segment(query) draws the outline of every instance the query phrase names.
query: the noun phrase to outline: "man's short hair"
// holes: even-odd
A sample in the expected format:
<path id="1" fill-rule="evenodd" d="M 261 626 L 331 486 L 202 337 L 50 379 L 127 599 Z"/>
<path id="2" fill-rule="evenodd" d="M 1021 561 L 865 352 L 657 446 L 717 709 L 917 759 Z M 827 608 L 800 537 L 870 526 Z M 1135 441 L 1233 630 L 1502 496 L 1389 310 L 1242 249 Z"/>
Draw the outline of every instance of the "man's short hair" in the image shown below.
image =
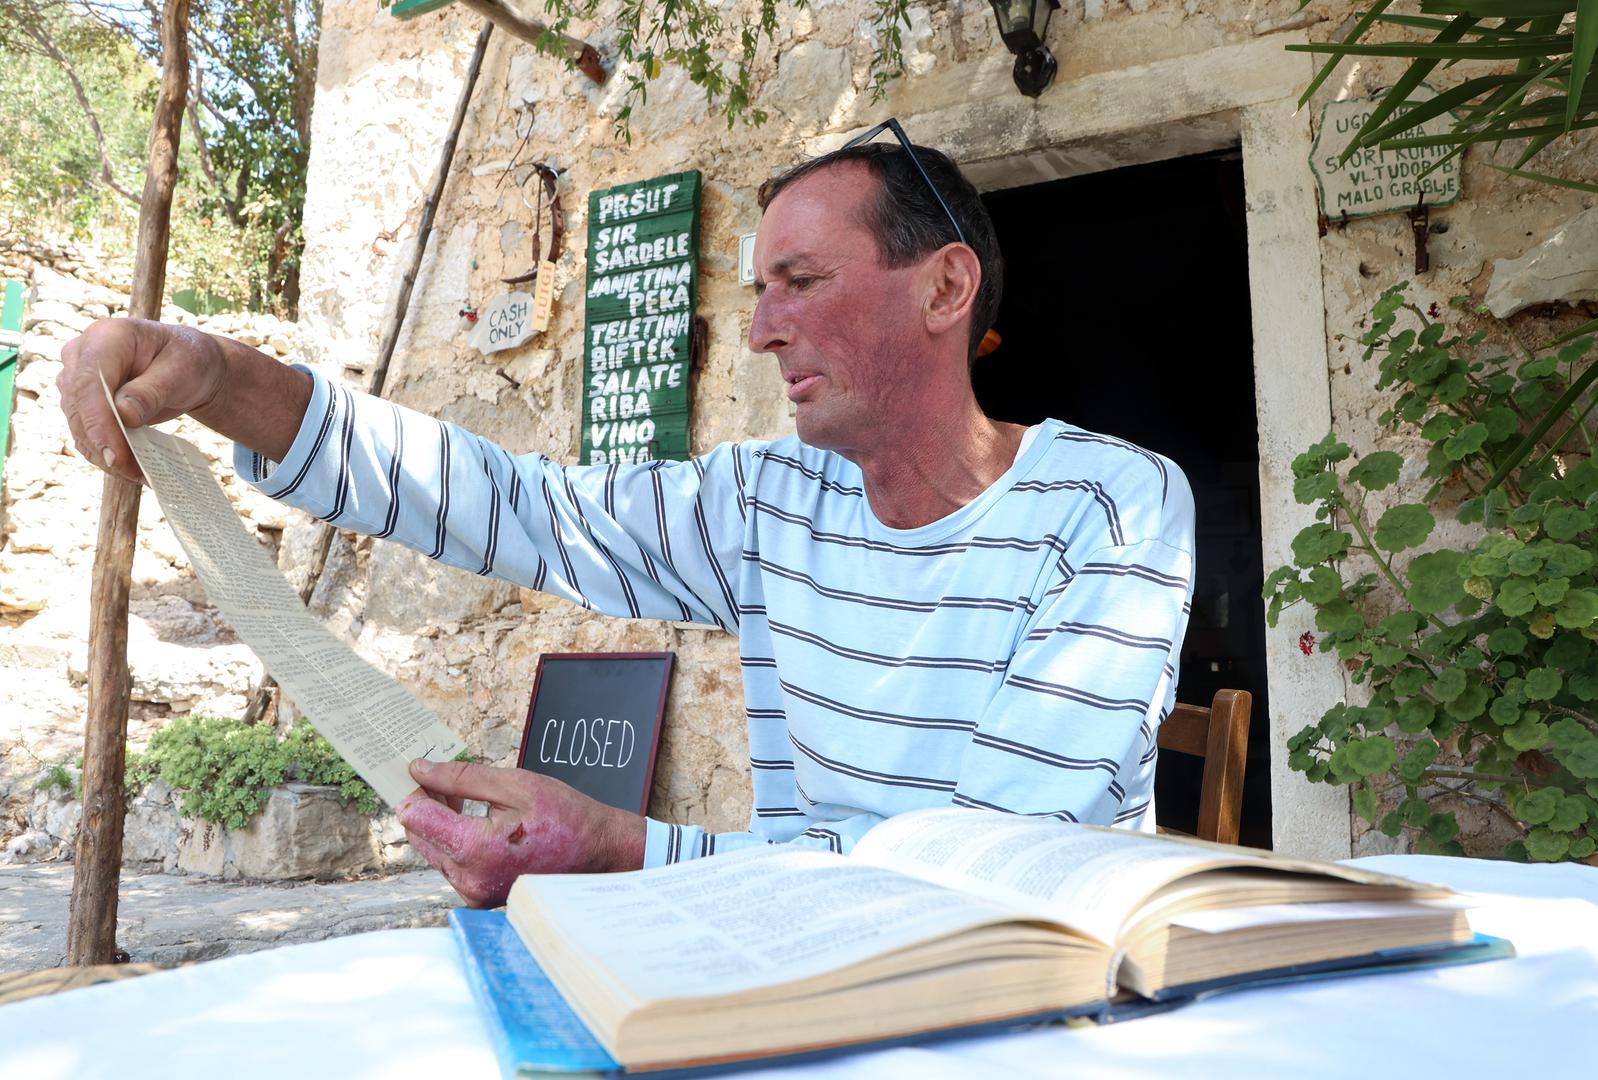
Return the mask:
<path id="1" fill-rule="evenodd" d="M 866 203 L 862 223 L 873 235 L 883 264 L 902 268 L 959 239 L 947 215 L 899 145 L 885 142 L 849 146 L 809 160 L 763 183 L 757 197 L 763 211 L 782 190 L 814 172 L 842 162 L 859 161 L 867 166 L 879 182 L 878 196 Z M 973 304 L 967 360 L 973 363 L 984 335 L 996 319 L 1003 290 L 1003 259 L 992 222 L 977 192 L 950 158 L 938 150 L 917 145 L 914 151 L 978 257 L 982 279 Z"/>

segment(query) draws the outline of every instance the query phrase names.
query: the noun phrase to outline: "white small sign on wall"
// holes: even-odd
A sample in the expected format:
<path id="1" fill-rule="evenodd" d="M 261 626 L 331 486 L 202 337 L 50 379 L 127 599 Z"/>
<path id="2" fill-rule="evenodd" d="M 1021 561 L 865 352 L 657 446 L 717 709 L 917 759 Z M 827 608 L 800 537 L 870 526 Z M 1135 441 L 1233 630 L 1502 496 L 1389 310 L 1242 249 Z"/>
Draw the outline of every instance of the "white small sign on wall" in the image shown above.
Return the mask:
<path id="1" fill-rule="evenodd" d="M 521 345 L 536 332 L 532 318 L 535 296 L 524 292 L 513 292 L 493 298 L 481 309 L 476 323 L 468 337 L 468 342 L 486 355 Z"/>
<path id="2" fill-rule="evenodd" d="M 741 284 L 753 284 L 755 280 L 754 259 L 754 250 L 756 234 L 752 232 L 739 237 L 739 280 Z"/>

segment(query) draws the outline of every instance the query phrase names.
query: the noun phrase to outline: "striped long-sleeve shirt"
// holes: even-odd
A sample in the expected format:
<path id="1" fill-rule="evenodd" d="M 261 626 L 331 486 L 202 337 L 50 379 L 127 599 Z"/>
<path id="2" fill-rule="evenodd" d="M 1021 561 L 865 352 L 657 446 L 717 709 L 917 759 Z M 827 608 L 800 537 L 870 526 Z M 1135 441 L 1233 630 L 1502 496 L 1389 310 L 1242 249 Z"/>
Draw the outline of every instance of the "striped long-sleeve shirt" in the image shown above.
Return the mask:
<path id="1" fill-rule="evenodd" d="M 277 466 L 240 447 L 234 457 L 239 472 L 265 492 L 345 528 L 400 541 L 446 564 L 538 588 L 608 614 L 717 624 L 740 638 L 754 804 L 748 832 L 711 834 L 695 826 L 647 822 L 646 866 L 758 843 L 791 841 L 845 852 L 874 822 L 909 809 L 950 804 L 1150 829 L 1156 729 L 1174 702 L 1177 658 L 1188 611 L 1193 570 L 1193 506 L 1186 479 L 1170 461 L 1119 440 L 1047 420 L 1005 475 L 960 510 L 922 528 L 894 530 L 875 519 L 854 464 L 791 439 L 723 445 L 692 461 L 564 467 L 538 454 L 515 455 L 464 430 L 318 378 L 311 403 L 292 449 Z"/>

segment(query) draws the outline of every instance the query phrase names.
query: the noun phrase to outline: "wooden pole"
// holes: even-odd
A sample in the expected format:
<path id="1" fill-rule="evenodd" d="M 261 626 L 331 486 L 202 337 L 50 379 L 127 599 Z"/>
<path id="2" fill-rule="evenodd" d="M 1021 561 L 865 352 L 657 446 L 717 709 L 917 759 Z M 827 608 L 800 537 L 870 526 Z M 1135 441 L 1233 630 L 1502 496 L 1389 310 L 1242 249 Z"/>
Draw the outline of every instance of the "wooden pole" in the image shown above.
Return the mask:
<path id="1" fill-rule="evenodd" d="M 366 392 L 382 397 L 390 364 L 408 308 L 425 250 L 450 173 L 459 137 L 474 94 L 495 22 L 487 19 L 482 25 L 439 159 L 432 186 L 423 207 L 416 238 L 407 266 L 401 278 L 399 295 L 385 322 L 374 367 Z M 335 527 L 324 522 L 320 526 L 306 575 L 299 589 L 300 602 L 308 604 L 326 564 Z M 267 674 L 252 696 L 243 718 L 245 724 L 258 723 L 267 711 L 275 681 Z"/>
<path id="2" fill-rule="evenodd" d="M 108 474 L 105 478 L 91 593 L 87 719 L 83 776 L 83 813 L 77 838 L 66 950 L 68 965 L 108 964 L 116 958 L 116 919 L 125 810 L 124 763 L 130 680 L 126 657 L 128 601 L 140 495 L 139 486 Z M 164 289 L 171 206 L 177 174 L 177 157 L 188 87 L 189 55 L 187 44 L 189 0 L 168 0 L 162 11 L 160 26 L 162 72 L 149 143 L 149 162 L 141 201 L 130 310 L 133 317 L 159 318 Z"/>

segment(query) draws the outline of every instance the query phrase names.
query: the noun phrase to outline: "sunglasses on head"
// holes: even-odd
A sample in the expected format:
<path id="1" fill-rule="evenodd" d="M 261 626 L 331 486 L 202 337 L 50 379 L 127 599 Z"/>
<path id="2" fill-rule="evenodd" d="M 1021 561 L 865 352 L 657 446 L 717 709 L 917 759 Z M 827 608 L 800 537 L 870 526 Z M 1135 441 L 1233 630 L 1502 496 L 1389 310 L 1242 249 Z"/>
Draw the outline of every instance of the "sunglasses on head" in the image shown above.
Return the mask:
<path id="1" fill-rule="evenodd" d="M 948 218 L 960 243 L 965 244 L 966 240 L 963 230 L 925 168 L 899 122 L 894 118 L 890 118 L 844 144 L 845 149 L 870 142 L 885 130 L 890 131 L 897 140 L 917 172 Z"/>

